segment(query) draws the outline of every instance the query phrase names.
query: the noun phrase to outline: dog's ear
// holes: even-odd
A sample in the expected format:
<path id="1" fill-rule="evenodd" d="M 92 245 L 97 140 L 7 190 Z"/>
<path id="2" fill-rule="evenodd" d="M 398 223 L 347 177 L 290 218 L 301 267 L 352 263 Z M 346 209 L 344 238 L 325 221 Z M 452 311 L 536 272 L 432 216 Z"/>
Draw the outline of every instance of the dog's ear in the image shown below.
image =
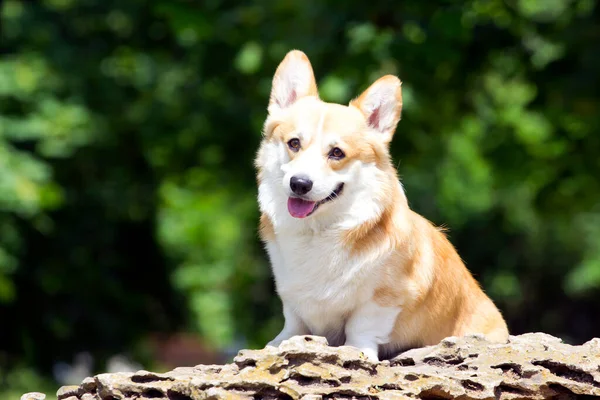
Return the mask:
<path id="1" fill-rule="evenodd" d="M 269 105 L 269 111 L 276 109 L 284 109 L 290 106 L 296 101 L 302 97 L 307 96 L 313 96 L 318 97 L 317 87 L 312 67 L 308 58 L 302 51 L 292 50 L 285 57 L 278 67 L 276 71 L 273 79 Z"/>
<path id="2" fill-rule="evenodd" d="M 382 139 L 388 144 L 391 140 L 401 116 L 402 105 L 401 82 L 396 76 L 390 75 L 386 75 L 375 82 L 358 97 L 350 102 L 350 105 L 356 107 L 362 112 L 366 119 L 368 126 L 382 135 Z"/>

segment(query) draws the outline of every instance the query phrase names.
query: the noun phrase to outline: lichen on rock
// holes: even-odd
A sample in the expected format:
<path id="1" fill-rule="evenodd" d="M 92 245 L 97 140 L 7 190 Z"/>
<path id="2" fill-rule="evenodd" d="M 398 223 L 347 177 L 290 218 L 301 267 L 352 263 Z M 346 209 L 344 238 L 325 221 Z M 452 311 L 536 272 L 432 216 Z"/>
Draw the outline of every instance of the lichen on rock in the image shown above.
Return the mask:
<path id="1" fill-rule="evenodd" d="M 205 365 L 178 368 L 163 374 L 141 371 L 134 373 L 101 374 L 84 380 L 81 385 L 61 388 L 57 394 L 58 400 L 99 400 L 154 399 L 177 400 L 222 399 L 297 399 L 310 400 L 344 398 L 367 399 L 546 399 L 550 398 L 567 399 L 583 396 L 600 396 L 600 339 L 594 339 L 580 346 L 571 346 L 552 336 L 540 333 L 511 336 L 507 344 L 494 344 L 477 335 L 460 338 L 452 337 L 445 339 L 438 345 L 409 350 L 392 359 L 373 364 L 357 349 L 350 347 L 330 347 L 324 338 L 312 336 L 299 336 L 284 342 L 277 348 L 269 346 L 260 350 L 242 350 L 230 365 Z"/>

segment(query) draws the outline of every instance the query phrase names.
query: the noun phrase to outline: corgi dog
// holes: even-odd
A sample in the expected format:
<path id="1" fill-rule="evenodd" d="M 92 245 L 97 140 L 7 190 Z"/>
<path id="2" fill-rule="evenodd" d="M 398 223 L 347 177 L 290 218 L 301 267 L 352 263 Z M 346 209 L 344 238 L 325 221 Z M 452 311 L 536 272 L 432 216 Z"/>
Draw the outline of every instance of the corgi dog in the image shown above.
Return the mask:
<path id="1" fill-rule="evenodd" d="M 496 306 L 482 290 L 442 231 L 409 208 L 406 196 L 391 160 L 388 148 L 400 119 L 402 106 L 401 81 L 392 75 L 381 77 L 347 106 L 320 101 L 312 66 L 304 52 L 295 50 L 288 53 L 278 67 L 274 76 L 262 141 L 256 159 L 260 221 L 260 235 L 271 261 L 277 292 L 283 303 L 284 328 L 268 345 L 276 346 L 292 336 L 310 334 L 326 337 L 331 345 L 355 346 L 369 359 L 375 361 L 404 349 L 436 344 L 445 337 L 480 333 L 490 341 L 505 342 L 508 338 L 507 325 Z"/>

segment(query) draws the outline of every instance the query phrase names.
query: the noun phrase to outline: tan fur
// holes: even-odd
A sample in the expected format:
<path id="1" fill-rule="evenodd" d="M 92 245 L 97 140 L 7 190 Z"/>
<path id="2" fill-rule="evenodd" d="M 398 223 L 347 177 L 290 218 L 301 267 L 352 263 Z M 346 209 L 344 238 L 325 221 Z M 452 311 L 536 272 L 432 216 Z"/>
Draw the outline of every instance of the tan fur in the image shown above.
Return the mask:
<path id="1" fill-rule="evenodd" d="M 500 313 L 466 268 L 448 239 L 427 220 L 414 212 L 409 211 L 412 227 L 408 235 L 397 234 L 398 229 L 389 226 L 385 229 L 386 235 L 398 236 L 392 242 L 396 243 L 396 254 L 385 267 L 374 297 L 376 302 L 383 306 L 403 306 L 402 318 L 398 320 L 391 338 L 393 342 L 410 343 L 414 346 L 433 345 L 448 336 L 460 336 L 471 333 L 483 333 L 492 341 L 505 341 L 508 336 L 508 330 Z M 431 246 L 433 254 L 433 263 L 424 262 L 422 248 Z"/>
<path id="2" fill-rule="evenodd" d="M 460 258 L 456 251 L 443 232 L 445 228 L 438 228 L 409 208 L 402 192 L 390 190 L 387 206 L 379 218 L 344 233 L 342 240 L 356 254 L 367 252 L 385 253 L 392 250 L 394 254 L 385 266 L 374 294 L 375 301 L 382 306 L 402 306 L 403 310 L 391 336 L 392 342 L 409 342 L 413 346 L 432 345 L 449 336 L 461 336 L 471 333 L 481 333 L 495 341 L 507 341 L 508 329 L 502 316 L 491 300 L 487 297 Z M 395 169 L 389 163 L 390 176 L 396 177 Z M 425 256 L 434 256 L 432 261 Z"/>
<path id="3" fill-rule="evenodd" d="M 260 218 L 259 235 L 263 241 L 270 241 L 275 240 L 275 233 L 273 225 L 271 219 L 267 215 L 263 213 Z"/>
<path id="4" fill-rule="evenodd" d="M 379 184 L 378 201 L 382 208 L 378 215 L 355 227 L 334 231 L 338 242 L 351 256 L 386 261 L 365 278 L 375 283 L 372 300 L 381 307 L 397 307 L 401 309 L 389 339 L 391 345 L 414 346 L 433 345 L 448 336 L 460 336 L 472 333 L 480 333 L 495 341 L 507 341 L 508 329 L 500 312 L 474 279 L 445 235 L 443 228 L 437 228 L 424 218 L 410 209 L 391 160 L 387 146 L 393 135 L 401 114 L 402 102 L 400 82 L 396 77 L 385 75 L 347 106 L 325 103 L 319 100 L 315 82 L 313 78 L 302 93 L 294 95 L 294 110 L 288 113 L 274 112 L 265 123 L 263 144 L 273 142 L 286 144 L 291 138 L 300 138 L 303 147 L 297 153 L 288 149 L 289 159 L 294 160 L 310 148 L 318 149 L 326 160 L 329 150 L 338 146 L 346 155 L 342 160 L 328 160 L 323 167 L 335 172 L 343 170 L 358 160 L 364 164 L 374 164 L 385 176 Z M 378 126 L 380 133 L 374 133 L 372 122 L 378 120 L 371 113 L 369 99 L 374 90 L 392 94 L 395 101 L 387 119 Z M 266 243 L 275 242 L 276 232 L 273 221 L 263 212 L 260 222 L 260 236 Z M 286 65 L 293 60 L 309 63 L 307 67 L 312 72 L 308 59 L 302 52 L 291 52 L 278 68 L 274 78 L 274 87 Z M 315 134 L 304 140 L 300 126 L 309 126 L 312 132 L 321 132 L 317 140 Z M 259 184 L 262 180 L 262 165 L 257 157 Z M 272 93 L 270 107 L 279 102 Z M 325 207 L 335 207 L 335 201 Z M 318 214 L 308 218 L 319 218 Z"/>

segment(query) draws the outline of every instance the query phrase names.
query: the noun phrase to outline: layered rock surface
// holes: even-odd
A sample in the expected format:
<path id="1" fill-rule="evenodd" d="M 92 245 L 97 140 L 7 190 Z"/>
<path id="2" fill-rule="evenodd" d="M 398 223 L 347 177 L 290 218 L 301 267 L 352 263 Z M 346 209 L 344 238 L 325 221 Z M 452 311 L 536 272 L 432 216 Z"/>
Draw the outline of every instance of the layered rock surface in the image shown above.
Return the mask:
<path id="1" fill-rule="evenodd" d="M 600 339 L 594 339 L 580 346 L 571 346 L 554 337 L 544 334 L 537 333 L 511 337 L 507 344 L 492 344 L 477 336 L 444 339 L 439 345 L 407 351 L 391 360 L 375 364 L 370 362 L 356 349 L 348 347 L 329 347 L 323 338 L 309 336 L 297 337 L 285 342 L 278 348 L 270 347 L 260 350 L 242 350 L 231 364 L 179 368 L 163 374 L 140 371 L 135 373 L 102 374 L 84 380 L 80 386 L 63 387 L 56 393 L 59 400 L 165 399 L 172 400 L 225 399 L 303 399 L 308 400 L 342 398 L 371 399 L 544 399 L 553 398 L 560 399 L 600 397 Z"/>

